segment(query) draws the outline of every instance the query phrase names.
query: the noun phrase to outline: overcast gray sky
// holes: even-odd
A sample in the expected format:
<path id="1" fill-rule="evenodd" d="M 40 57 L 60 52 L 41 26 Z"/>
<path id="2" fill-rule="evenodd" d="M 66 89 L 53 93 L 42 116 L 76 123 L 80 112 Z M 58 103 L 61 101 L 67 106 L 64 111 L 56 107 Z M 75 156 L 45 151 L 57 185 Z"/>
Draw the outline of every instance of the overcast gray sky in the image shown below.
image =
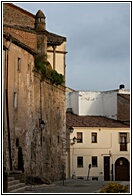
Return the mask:
<path id="1" fill-rule="evenodd" d="M 36 14 L 39 9 L 43 11 L 46 17 L 46 29 L 51 32 L 63 36 L 67 37 L 67 42 L 66 69 L 66 85 L 71 88 L 75 90 L 96 91 L 101 91 L 117 89 L 120 84 L 124 84 L 128 90 L 130 87 L 130 3 L 112 3 L 102 3 L 98 2 L 92 3 L 89 2 L 81 3 L 72 2 L 68 3 L 62 2 L 58 3 L 47 2 L 49 3 L 41 2 L 36 3 L 30 2 L 31 3 L 26 2 L 18 3 L 15 2 L 14 4 L 34 14 Z"/>

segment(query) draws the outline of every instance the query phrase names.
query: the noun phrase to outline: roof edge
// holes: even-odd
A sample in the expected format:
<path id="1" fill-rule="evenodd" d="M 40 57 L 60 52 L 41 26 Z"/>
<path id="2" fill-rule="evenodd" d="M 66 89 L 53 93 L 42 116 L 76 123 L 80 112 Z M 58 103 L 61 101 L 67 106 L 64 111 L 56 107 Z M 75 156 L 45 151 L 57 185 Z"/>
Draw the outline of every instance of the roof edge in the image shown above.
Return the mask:
<path id="1" fill-rule="evenodd" d="M 3 1 L 3 4 L 5 4 L 11 7 L 13 7 L 24 13 L 33 18 L 35 18 L 35 15 L 28 11 L 12 3 L 4 3 Z"/>

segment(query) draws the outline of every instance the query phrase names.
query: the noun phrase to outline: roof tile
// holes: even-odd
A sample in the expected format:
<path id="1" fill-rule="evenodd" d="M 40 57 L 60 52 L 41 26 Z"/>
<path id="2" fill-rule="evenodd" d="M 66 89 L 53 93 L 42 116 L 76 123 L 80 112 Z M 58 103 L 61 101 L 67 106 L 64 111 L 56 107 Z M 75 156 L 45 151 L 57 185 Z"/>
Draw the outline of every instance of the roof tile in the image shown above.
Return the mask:
<path id="1" fill-rule="evenodd" d="M 69 127 L 71 126 L 76 127 L 102 127 L 119 128 L 129 128 L 130 126 L 123 123 L 119 121 L 107 118 L 108 117 L 98 116 L 79 116 L 72 113 L 66 113 L 66 126 Z"/>

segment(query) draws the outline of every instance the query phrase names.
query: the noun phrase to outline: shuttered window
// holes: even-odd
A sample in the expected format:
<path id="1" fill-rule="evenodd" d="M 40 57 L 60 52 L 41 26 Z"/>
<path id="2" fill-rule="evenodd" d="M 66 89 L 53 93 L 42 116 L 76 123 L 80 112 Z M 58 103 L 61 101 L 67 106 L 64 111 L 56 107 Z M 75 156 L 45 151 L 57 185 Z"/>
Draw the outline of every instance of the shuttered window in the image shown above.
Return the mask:
<path id="1" fill-rule="evenodd" d="M 82 133 L 83 132 L 77 132 L 77 143 L 82 143 L 83 142 Z"/>
<path id="2" fill-rule="evenodd" d="M 97 133 L 93 133 L 91 134 L 92 142 L 93 143 L 97 143 Z"/>
<path id="3" fill-rule="evenodd" d="M 128 135 L 128 140 L 127 139 L 127 135 L 129 134 L 125 133 L 119 133 L 119 139 L 120 147 L 120 151 L 127 151 L 127 141 L 129 140 L 129 136 Z"/>

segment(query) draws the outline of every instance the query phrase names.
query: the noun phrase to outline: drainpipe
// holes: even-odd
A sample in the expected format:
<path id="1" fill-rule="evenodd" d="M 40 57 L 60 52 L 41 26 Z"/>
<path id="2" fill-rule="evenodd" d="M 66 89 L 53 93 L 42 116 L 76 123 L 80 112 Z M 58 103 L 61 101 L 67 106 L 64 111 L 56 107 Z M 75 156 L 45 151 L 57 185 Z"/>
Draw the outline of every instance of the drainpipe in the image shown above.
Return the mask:
<path id="1" fill-rule="evenodd" d="M 40 141 L 41 139 L 40 143 L 41 141 L 41 147 L 42 145 L 42 127 L 41 129 L 40 124 L 42 120 L 42 80 L 40 80 L 40 113 L 39 126 L 41 130 L 41 134 Z"/>
<path id="2" fill-rule="evenodd" d="M 9 52 L 11 43 L 11 39 L 8 47 L 7 50 L 7 57 L 6 72 L 6 110 L 7 124 L 8 137 L 8 141 L 9 153 L 10 167 L 11 172 L 12 170 L 12 164 L 11 151 L 11 147 L 10 132 L 10 128 L 9 115 L 9 111 L 8 96 L 8 70 L 9 56 Z"/>
<path id="3" fill-rule="evenodd" d="M 56 47 L 57 46 L 53 46 L 53 68 L 55 71 L 55 55 L 56 51 L 55 53 Z"/>

